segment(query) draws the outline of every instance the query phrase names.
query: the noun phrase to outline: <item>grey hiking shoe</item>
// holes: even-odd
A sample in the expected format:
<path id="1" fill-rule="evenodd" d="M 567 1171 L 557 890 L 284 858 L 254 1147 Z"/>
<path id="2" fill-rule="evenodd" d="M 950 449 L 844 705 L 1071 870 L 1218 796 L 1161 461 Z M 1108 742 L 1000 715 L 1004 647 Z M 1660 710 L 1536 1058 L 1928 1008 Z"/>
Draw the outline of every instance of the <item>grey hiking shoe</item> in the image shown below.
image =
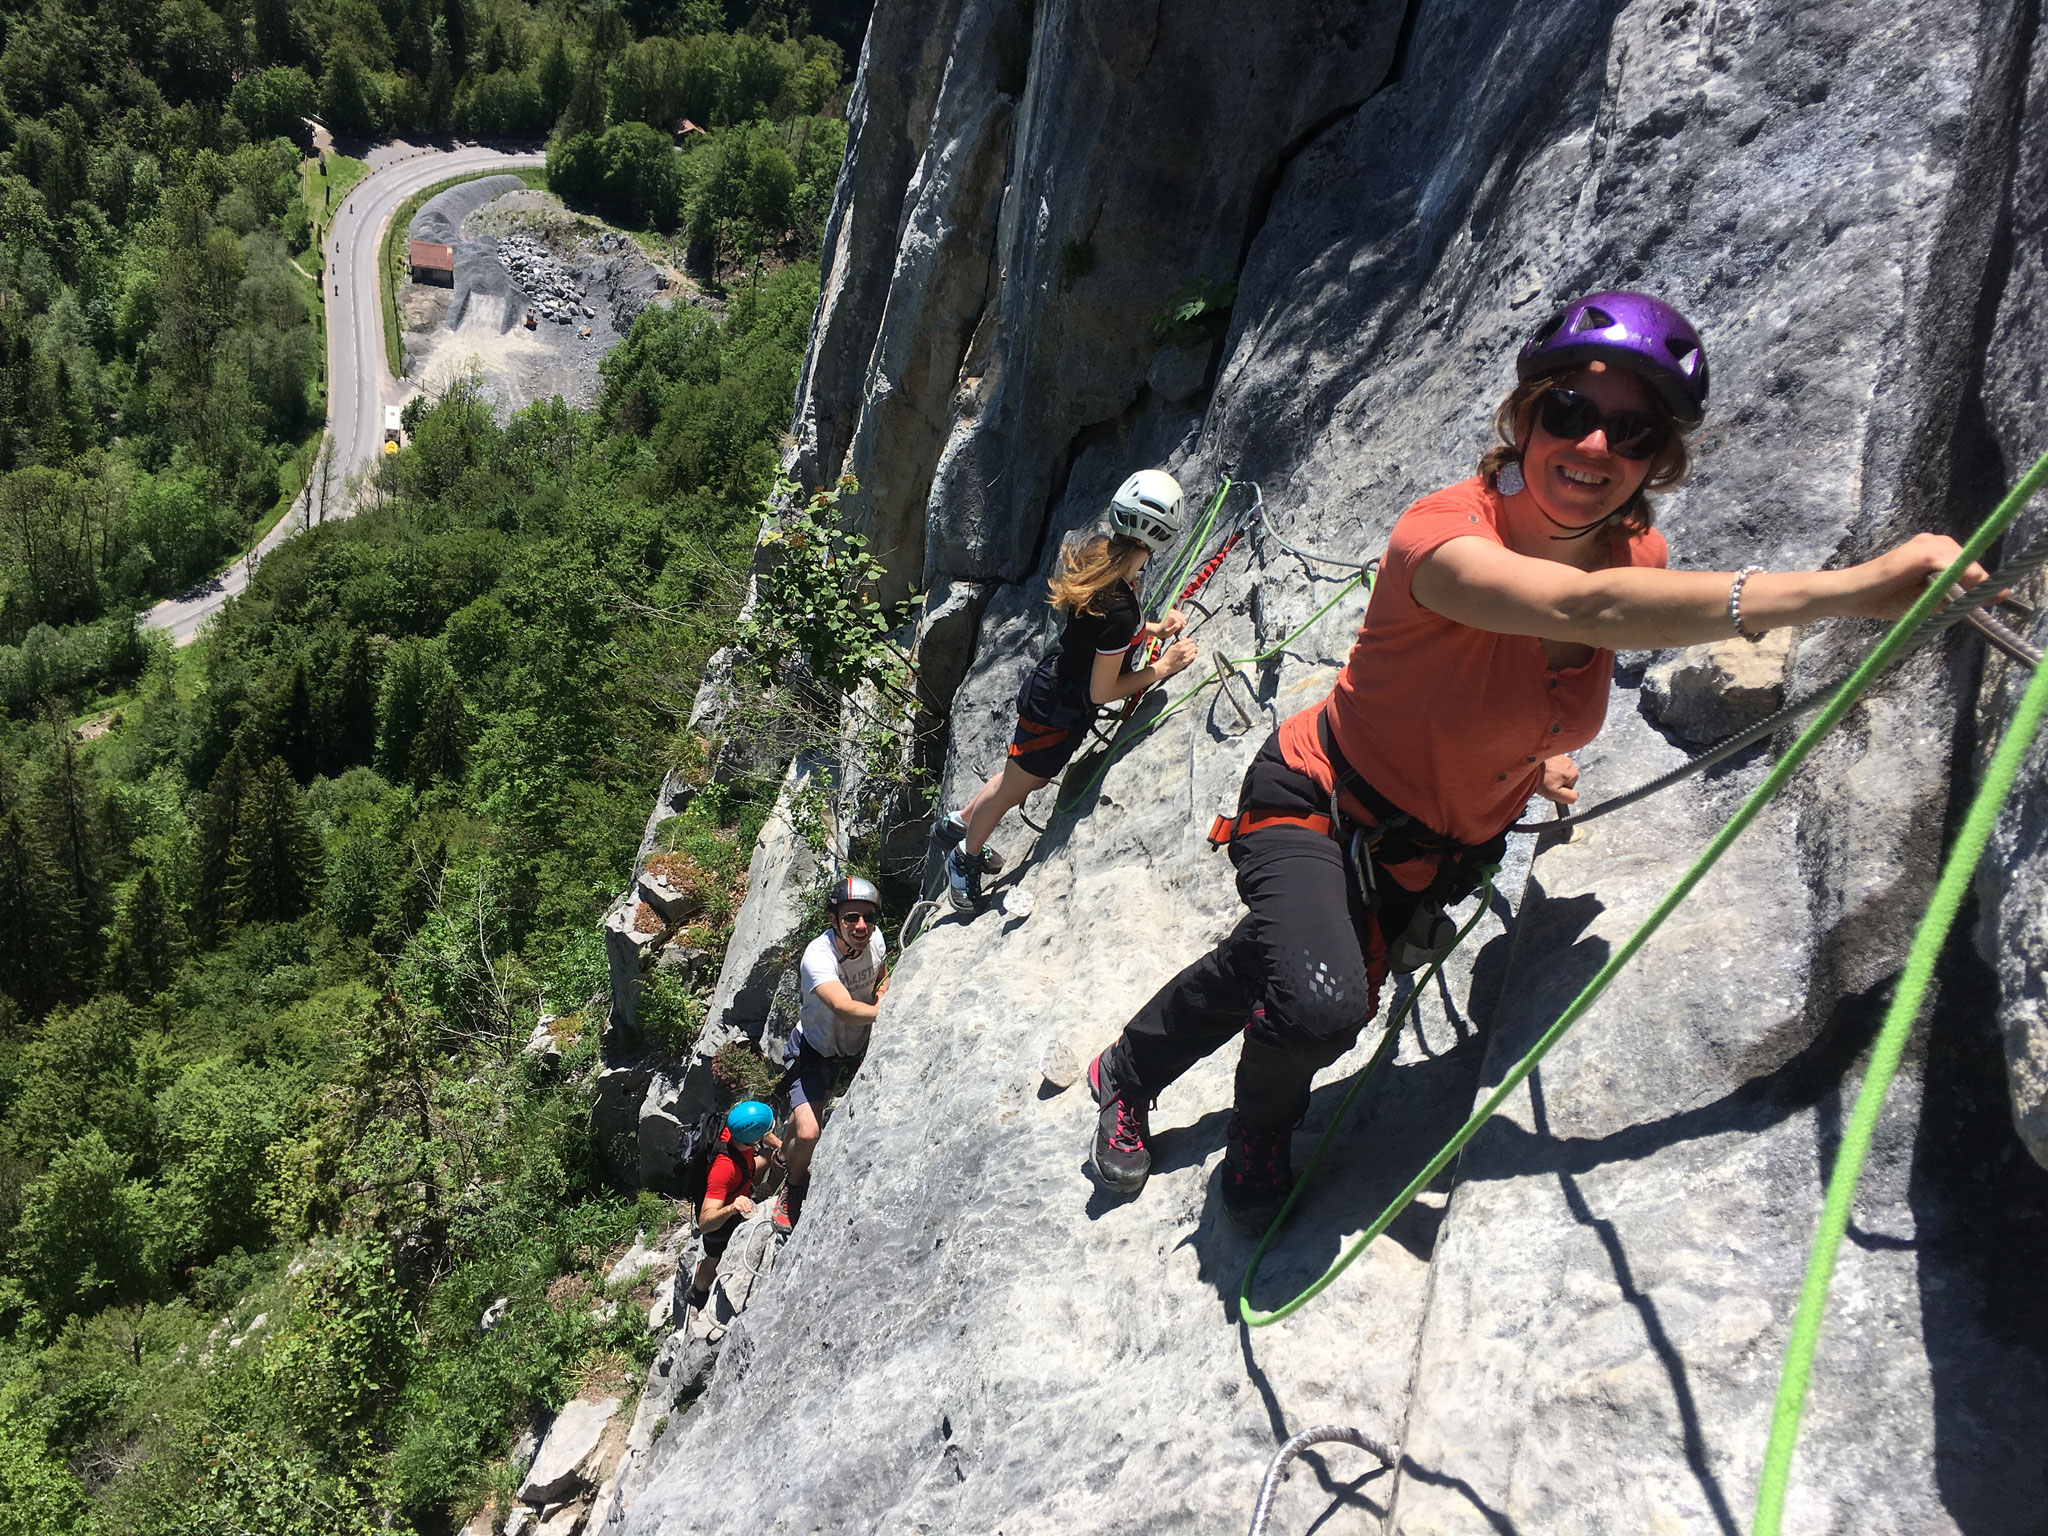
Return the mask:
<path id="1" fill-rule="evenodd" d="M 942 848 L 949 852 L 958 846 L 966 836 L 967 826 L 955 812 L 946 816 L 934 824 L 933 834 Z M 1003 858 L 992 848 L 985 846 L 980 857 L 981 870 L 986 875 L 999 874 L 1004 866 Z"/>
<path id="2" fill-rule="evenodd" d="M 946 870 L 951 903 L 955 910 L 965 913 L 978 913 L 986 908 L 987 900 L 982 890 L 982 870 L 978 862 L 967 858 L 962 847 L 957 845 L 946 855 Z"/>
<path id="3" fill-rule="evenodd" d="M 1090 1062 L 1086 1075 L 1092 1097 L 1101 1106 L 1090 1159 L 1099 1178 L 1116 1193 L 1134 1195 L 1144 1186 L 1150 1170 L 1148 1105 L 1144 1100 L 1112 1088 L 1103 1075 L 1100 1054 Z"/>

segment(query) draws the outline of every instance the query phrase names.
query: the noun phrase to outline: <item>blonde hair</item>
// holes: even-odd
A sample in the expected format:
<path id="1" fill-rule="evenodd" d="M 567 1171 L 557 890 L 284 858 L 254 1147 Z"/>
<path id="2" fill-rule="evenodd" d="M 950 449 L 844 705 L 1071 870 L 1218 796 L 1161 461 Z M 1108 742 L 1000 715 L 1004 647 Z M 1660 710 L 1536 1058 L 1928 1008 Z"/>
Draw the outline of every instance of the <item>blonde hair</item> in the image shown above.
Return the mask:
<path id="1" fill-rule="evenodd" d="M 1143 541 L 1121 534 L 1098 533 L 1062 549 L 1059 567 L 1049 581 L 1049 604 L 1071 614 L 1086 613 L 1099 615 L 1101 598 L 1123 577 L 1125 567 L 1134 551 L 1150 548 Z"/>
<path id="2" fill-rule="evenodd" d="M 1538 399 L 1561 375 L 1551 374 L 1522 382 L 1502 401 L 1495 414 L 1495 428 L 1499 441 L 1483 453 L 1477 473 L 1491 486 L 1502 468 L 1521 459 Z M 1650 471 L 1636 493 L 1615 515 L 1615 521 L 1634 534 L 1646 533 L 1653 525 L 1654 515 L 1648 493 L 1665 491 L 1681 483 L 1690 469 L 1689 445 L 1681 429 L 1671 419 L 1661 401 L 1655 401 L 1654 409 L 1670 430 L 1666 445 L 1650 459 Z"/>

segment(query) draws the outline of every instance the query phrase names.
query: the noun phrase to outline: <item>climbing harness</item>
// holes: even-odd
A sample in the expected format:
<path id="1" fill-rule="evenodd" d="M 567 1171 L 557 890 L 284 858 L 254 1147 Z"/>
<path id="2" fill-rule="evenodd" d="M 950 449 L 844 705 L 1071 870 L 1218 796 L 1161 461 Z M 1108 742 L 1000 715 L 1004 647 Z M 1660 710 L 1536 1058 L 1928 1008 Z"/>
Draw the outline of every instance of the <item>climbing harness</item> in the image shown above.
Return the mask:
<path id="1" fill-rule="evenodd" d="M 1463 1148 L 1600 996 L 1789 780 L 1823 739 L 1831 733 L 1878 675 L 1897 659 L 1913 642 L 1969 565 L 1980 558 L 2048 479 L 2048 454 L 2043 455 L 1970 537 L 1950 567 L 1940 575 L 1831 696 L 1817 719 L 1808 726 L 1640 925 L 1472 1113 L 1469 1118 L 1357 1239 L 1348 1244 L 1326 1271 L 1299 1294 L 1271 1311 L 1254 1309 L 1249 1298 L 1260 1267 L 1358 1093 L 1391 1052 L 1400 1017 L 1392 1018 L 1379 1048 L 1359 1074 L 1275 1220 L 1255 1250 L 1240 1287 L 1239 1310 L 1243 1322 L 1252 1327 L 1268 1326 L 1294 1314 L 1330 1285 L 1369 1246 Z M 1983 593 L 1987 602 L 2021 573 L 2020 565 L 2037 554 L 2031 551 L 1966 596 L 1964 602 Z M 1958 903 L 1969 869 L 1950 882 L 1955 857 L 1967 850 L 1961 840 L 1937 891 L 1937 903 L 1952 882 Z M 2030 702 L 2041 696 L 2043 672 L 2037 671 L 2027 697 Z M 1460 941 L 1487 906 L 1483 901 L 1460 935 Z M 1937 935 L 1925 959 L 1929 970 L 1940 942 Z M 1995 804 L 1984 818 L 1984 837 L 1996 815 Z M 1846 1155 L 1837 1158 L 1838 1173 L 1852 1162 Z M 1866 1091 L 1880 1075 L 1875 1060 Z M 1981 839 L 1968 860 L 1972 868 L 1982 847 Z M 1903 982 L 1894 1010 L 1907 999 Z M 1846 1222 L 1847 1194 L 1843 1194 L 1841 1215 Z M 1988 773 L 1984 792 L 1995 787 Z M 2048 563 L 2048 551 L 2040 551 L 2041 563 Z M 2016 720 L 2010 740 L 2024 721 Z M 1782 1454 L 1789 1465 L 1789 1443 Z M 1817 1334 L 1818 1316 L 1811 1325 Z"/>
<path id="2" fill-rule="evenodd" d="M 1326 1424 L 1307 1428 L 1290 1437 L 1273 1456 L 1262 1479 L 1248 1531 L 1248 1536 L 1264 1536 L 1282 1477 L 1288 1465 L 1313 1444 L 1337 1442 L 1353 1445 L 1376 1457 L 1389 1469 L 1395 1467 L 1397 1458 L 1384 1444 L 1355 1428 Z"/>

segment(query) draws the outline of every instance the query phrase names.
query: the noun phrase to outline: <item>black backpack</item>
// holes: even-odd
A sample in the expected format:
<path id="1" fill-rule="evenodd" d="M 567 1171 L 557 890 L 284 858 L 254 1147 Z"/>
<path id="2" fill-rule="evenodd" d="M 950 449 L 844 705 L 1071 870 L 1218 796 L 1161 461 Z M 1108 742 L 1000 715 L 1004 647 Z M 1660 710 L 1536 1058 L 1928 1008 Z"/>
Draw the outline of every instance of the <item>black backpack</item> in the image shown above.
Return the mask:
<path id="1" fill-rule="evenodd" d="M 736 1144 L 725 1145 L 721 1139 L 726 1127 L 726 1117 L 723 1111 L 709 1111 L 685 1129 L 677 1157 L 676 1177 L 679 1193 L 693 1205 L 700 1204 L 705 1196 L 710 1168 L 715 1158 L 724 1150 L 737 1159 L 746 1156 L 745 1150 Z M 746 1171 L 752 1172 L 750 1161 Z"/>

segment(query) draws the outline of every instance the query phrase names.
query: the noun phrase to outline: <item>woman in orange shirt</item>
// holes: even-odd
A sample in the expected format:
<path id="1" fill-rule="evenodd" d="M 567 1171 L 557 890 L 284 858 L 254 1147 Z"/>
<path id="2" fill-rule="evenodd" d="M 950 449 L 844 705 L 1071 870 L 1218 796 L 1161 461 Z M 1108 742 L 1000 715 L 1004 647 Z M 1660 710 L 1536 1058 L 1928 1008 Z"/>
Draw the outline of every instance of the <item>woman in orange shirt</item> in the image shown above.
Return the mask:
<path id="1" fill-rule="evenodd" d="M 1087 1071 L 1100 1110 L 1091 1161 L 1112 1190 L 1135 1194 L 1150 1171 L 1148 1106 L 1191 1065 L 1233 1037 L 1243 1036 L 1221 1186 L 1226 1212 L 1250 1235 L 1264 1232 L 1292 1185 L 1290 1134 L 1306 1113 L 1313 1074 L 1348 1051 L 1377 1009 L 1389 948 L 1415 917 L 1468 895 L 1532 792 L 1565 805 L 1577 799 L 1574 751 L 1594 738 L 1603 722 L 1616 649 L 1674 648 L 1837 616 L 1896 619 L 1959 551 L 1953 539 L 1923 533 L 1870 561 L 1837 571 L 1670 572 L 1648 496 L 1678 483 L 1688 467 L 1686 433 L 1702 421 L 1709 379 L 1701 339 L 1677 311 L 1642 293 L 1591 293 L 1553 314 L 1520 351 L 1517 386 L 1495 414 L 1500 439 L 1471 478 L 1419 500 L 1395 522 L 1360 634 L 1330 696 L 1283 723 L 1247 769 L 1229 847 L 1247 914 L 1223 941 L 1155 994 Z"/>

